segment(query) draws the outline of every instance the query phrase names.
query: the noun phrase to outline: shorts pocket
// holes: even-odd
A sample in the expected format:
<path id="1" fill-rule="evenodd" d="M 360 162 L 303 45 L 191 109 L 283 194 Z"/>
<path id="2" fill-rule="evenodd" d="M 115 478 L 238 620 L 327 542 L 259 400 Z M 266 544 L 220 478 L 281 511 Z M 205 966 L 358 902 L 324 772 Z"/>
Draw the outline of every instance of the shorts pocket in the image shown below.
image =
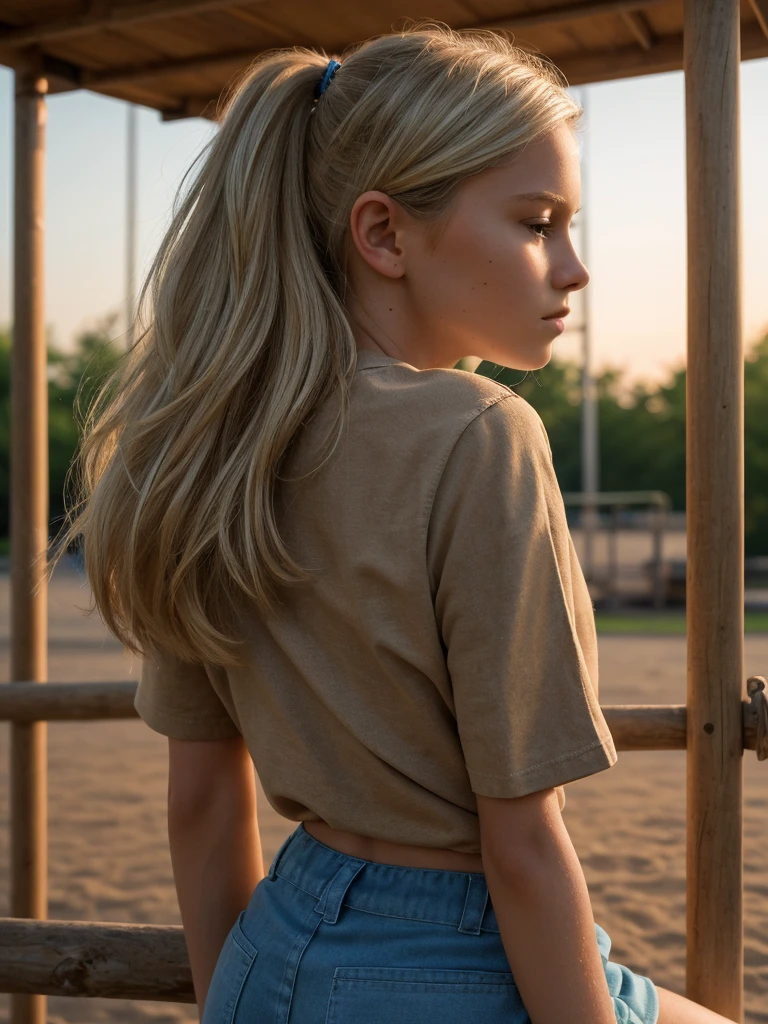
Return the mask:
<path id="1" fill-rule="evenodd" d="M 335 968 L 329 999 L 325 1024 L 454 1024 L 524 1024 L 528 1019 L 512 974 L 505 972 L 453 969 L 390 967 L 358 967 L 346 966 Z"/>
<path id="2" fill-rule="evenodd" d="M 201 1024 L 234 1024 L 243 987 L 257 957 L 258 953 L 243 930 L 242 921 L 246 911 L 242 910 L 225 940 L 212 976 L 207 995 Z"/>

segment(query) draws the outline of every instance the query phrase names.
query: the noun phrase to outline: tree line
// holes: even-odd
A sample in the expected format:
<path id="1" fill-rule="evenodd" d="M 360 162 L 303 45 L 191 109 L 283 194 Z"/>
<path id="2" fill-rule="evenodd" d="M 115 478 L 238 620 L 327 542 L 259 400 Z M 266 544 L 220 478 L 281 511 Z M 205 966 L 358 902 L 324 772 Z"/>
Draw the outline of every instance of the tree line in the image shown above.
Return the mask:
<path id="1" fill-rule="evenodd" d="M 597 379 L 599 431 L 600 490 L 660 490 L 669 493 L 674 511 L 685 510 L 685 425 L 686 369 L 676 369 L 667 381 L 652 386 L 639 382 L 627 387 L 622 371 L 608 368 Z M 47 344 L 49 435 L 49 536 L 56 536 L 65 514 L 64 480 L 78 443 L 79 429 L 95 390 L 123 352 L 114 339 L 115 317 L 109 317 L 94 329 L 80 334 L 72 352 L 63 352 L 51 343 Z M 575 363 L 554 358 L 544 368 L 527 374 L 483 361 L 476 371 L 508 385 L 537 409 L 548 431 L 558 481 L 563 492 L 581 490 L 580 409 L 581 394 L 580 371 Z M 768 333 L 748 351 L 744 369 L 745 419 L 745 554 L 768 556 Z M 4 551 L 9 549 L 11 332 L 0 329 L 0 536 Z"/>

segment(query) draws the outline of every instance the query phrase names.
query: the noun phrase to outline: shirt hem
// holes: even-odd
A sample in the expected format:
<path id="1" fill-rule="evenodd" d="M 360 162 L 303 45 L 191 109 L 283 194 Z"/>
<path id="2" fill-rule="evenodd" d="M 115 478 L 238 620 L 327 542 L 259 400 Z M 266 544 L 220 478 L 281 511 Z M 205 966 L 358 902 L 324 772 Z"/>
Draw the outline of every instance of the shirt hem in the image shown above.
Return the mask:
<path id="1" fill-rule="evenodd" d="M 217 718 L 209 716 L 202 718 L 183 718 L 168 714 L 157 708 L 149 702 L 137 698 L 134 702 L 134 707 L 141 719 L 153 730 L 170 738 L 185 739 L 221 739 L 241 735 L 240 730 L 231 718 Z"/>
<path id="2" fill-rule="evenodd" d="M 472 791 L 480 795 L 504 798 L 516 798 L 549 788 L 554 788 L 613 767 L 619 760 L 609 733 L 595 743 L 563 757 L 513 773 L 502 775 L 489 774 L 467 768 Z"/>

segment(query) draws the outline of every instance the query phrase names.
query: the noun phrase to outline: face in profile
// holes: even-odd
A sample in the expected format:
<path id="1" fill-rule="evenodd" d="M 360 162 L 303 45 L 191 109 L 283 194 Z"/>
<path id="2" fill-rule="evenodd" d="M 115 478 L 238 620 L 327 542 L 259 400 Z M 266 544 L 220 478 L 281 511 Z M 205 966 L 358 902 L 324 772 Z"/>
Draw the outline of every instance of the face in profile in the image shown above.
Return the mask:
<path id="1" fill-rule="evenodd" d="M 571 221 L 580 207 L 580 170 L 576 135 L 562 124 L 502 164 L 479 173 L 462 183 L 437 233 L 379 191 L 358 197 L 352 217 L 359 271 L 361 258 L 366 267 L 357 279 L 376 322 L 366 325 L 376 348 L 421 366 L 453 366 L 462 356 L 476 356 L 509 367 L 529 370 L 544 367 L 563 328 L 555 315 L 567 315 L 571 294 L 587 285 L 590 276 L 574 250 L 570 234 Z"/>

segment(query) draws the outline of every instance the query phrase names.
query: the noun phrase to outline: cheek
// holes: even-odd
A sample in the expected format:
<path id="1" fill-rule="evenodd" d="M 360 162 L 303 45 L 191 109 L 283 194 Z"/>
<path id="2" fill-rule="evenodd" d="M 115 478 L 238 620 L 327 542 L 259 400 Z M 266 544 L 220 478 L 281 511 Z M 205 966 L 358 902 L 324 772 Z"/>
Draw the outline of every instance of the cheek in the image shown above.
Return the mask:
<path id="1" fill-rule="evenodd" d="M 527 253 L 524 240 L 508 225 L 496 222 L 487 224 L 470 224 L 446 237 L 437 254 L 441 292 L 455 305 L 459 299 L 478 299 L 482 301 L 508 295 L 516 290 L 521 278 L 529 281 L 531 256 Z"/>

